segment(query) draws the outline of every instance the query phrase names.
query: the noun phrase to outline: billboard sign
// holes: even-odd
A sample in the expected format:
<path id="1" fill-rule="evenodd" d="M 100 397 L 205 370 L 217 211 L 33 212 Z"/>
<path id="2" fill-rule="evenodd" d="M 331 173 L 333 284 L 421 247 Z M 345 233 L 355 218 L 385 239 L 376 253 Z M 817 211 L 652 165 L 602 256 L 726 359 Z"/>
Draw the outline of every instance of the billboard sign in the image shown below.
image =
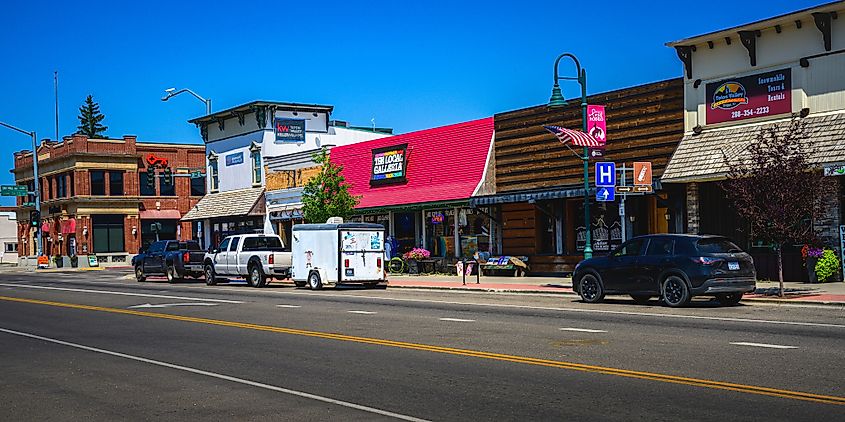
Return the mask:
<path id="1" fill-rule="evenodd" d="M 768 72 L 717 81 L 706 84 L 706 123 L 711 124 L 736 121 L 753 118 L 779 115 L 792 112 L 791 81 L 791 69 L 787 68 Z"/>
<path id="2" fill-rule="evenodd" d="M 305 120 L 301 119 L 293 119 L 276 117 L 274 120 L 275 143 L 304 143 L 306 130 L 305 127 Z"/>

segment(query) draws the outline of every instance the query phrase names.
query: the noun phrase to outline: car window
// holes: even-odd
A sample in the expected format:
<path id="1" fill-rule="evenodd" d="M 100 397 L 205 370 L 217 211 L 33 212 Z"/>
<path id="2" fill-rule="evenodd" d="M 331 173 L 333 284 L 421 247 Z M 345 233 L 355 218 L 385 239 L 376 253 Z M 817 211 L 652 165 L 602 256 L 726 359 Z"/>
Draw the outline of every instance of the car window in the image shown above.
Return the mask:
<path id="1" fill-rule="evenodd" d="M 646 252 L 646 255 L 653 256 L 666 256 L 673 255 L 674 249 L 674 240 L 669 238 L 651 238 L 649 245 Z"/>
<path id="2" fill-rule="evenodd" d="M 237 251 L 239 243 L 241 238 L 240 237 L 236 237 L 232 239 L 231 245 L 229 249 L 229 251 Z"/>
<path id="3" fill-rule="evenodd" d="M 152 253 L 160 252 L 163 250 L 164 246 L 164 242 L 155 242 L 151 244 L 149 248 L 149 252 Z"/>
<path id="4" fill-rule="evenodd" d="M 641 254 L 644 241 L 643 239 L 639 239 L 630 241 L 621 247 L 615 254 L 617 256 L 637 256 Z"/>
<path id="5" fill-rule="evenodd" d="M 200 251 L 202 250 L 197 242 L 185 242 L 184 250 L 195 251 Z"/>
<path id="6" fill-rule="evenodd" d="M 178 251 L 179 249 L 179 242 L 169 242 L 168 244 L 167 242 L 166 250 L 169 251 Z"/>
<path id="7" fill-rule="evenodd" d="M 732 242 L 724 238 L 706 238 L 698 240 L 696 247 L 698 251 L 702 253 L 724 253 L 741 252 L 740 248 Z"/>
<path id="8" fill-rule="evenodd" d="M 282 251 L 283 247 L 279 238 L 274 236 L 256 236 L 252 237 L 248 237 L 244 239 L 243 251 Z"/>
<path id="9" fill-rule="evenodd" d="M 219 250 L 222 252 L 227 251 L 229 243 L 230 243 L 230 238 L 225 238 L 221 243 L 219 247 Z"/>

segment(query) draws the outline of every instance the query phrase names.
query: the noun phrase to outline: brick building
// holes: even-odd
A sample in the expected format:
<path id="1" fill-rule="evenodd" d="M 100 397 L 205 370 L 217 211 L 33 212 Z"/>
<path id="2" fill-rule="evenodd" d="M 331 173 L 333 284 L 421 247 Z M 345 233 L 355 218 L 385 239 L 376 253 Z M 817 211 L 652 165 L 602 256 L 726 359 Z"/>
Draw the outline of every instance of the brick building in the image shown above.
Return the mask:
<path id="1" fill-rule="evenodd" d="M 205 195 L 205 149 L 203 145 L 138 143 L 135 136 L 125 136 L 121 139 L 89 139 L 83 135 L 72 135 L 61 142 L 45 141 L 38 147 L 38 157 L 41 195 L 43 254 L 51 256 L 86 256 L 95 253 L 101 263 L 114 264 L 128 263 L 131 255 L 136 254 L 141 246 L 157 239 L 191 239 L 194 232 L 191 222 L 178 221 Z M 36 230 L 30 226 L 29 216 L 34 207 L 34 197 L 18 197 L 18 241 L 21 256 L 34 256 L 36 252 Z M 17 184 L 33 187 L 31 150 L 15 152 L 14 176 Z M 204 177 L 190 178 L 191 171 L 199 171 Z M 153 177 L 147 170 L 151 164 L 155 164 Z M 170 184 L 164 169 L 171 171 Z M 152 223 L 161 223 L 160 229 Z"/>

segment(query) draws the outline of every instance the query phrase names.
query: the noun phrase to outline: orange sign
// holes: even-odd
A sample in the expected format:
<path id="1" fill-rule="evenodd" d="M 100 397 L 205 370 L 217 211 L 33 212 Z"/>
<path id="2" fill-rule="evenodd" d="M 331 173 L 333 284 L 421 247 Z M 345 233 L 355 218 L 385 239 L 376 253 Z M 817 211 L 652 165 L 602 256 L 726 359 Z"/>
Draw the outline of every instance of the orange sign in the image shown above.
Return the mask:
<path id="1" fill-rule="evenodd" d="M 157 157 L 156 155 L 152 154 L 148 154 L 146 158 L 147 164 L 150 166 L 157 166 L 166 167 L 168 163 L 167 159 L 165 158 Z"/>
<path id="2" fill-rule="evenodd" d="M 652 171 L 651 162 L 634 162 L 633 165 L 634 181 L 634 185 L 652 185 Z"/>

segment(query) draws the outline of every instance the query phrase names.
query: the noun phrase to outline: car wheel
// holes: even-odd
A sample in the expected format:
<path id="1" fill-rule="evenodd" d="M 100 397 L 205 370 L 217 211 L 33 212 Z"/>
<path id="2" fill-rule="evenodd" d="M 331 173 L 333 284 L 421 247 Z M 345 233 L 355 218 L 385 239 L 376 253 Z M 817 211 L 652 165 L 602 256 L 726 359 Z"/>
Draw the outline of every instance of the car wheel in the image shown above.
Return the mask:
<path id="1" fill-rule="evenodd" d="M 716 294 L 716 298 L 719 303 L 724 306 L 732 306 L 738 304 L 741 300 L 744 294 L 740 293 L 727 293 L 723 294 Z"/>
<path id="2" fill-rule="evenodd" d="M 267 277 L 263 274 L 263 270 L 260 265 L 253 264 L 249 269 L 249 275 L 247 280 L 250 286 L 255 287 L 263 287 L 266 283 Z"/>
<path id="3" fill-rule="evenodd" d="M 683 279 L 677 276 L 668 276 L 663 284 L 663 302 L 670 307 L 682 307 L 687 305 L 690 301 L 691 297 L 689 289 Z"/>
<path id="4" fill-rule="evenodd" d="M 309 276 L 308 283 L 312 291 L 313 290 L 319 290 L 323 287 L 319 273 L 315 272 L 312 272 Z"/>
<path id="5" fill-rule="evenodd" d="M 166 275 L 168 283 L 174 283 L 180 280 L 173 265 L 168 265 L 166 272 Z"/>
<path id="6" fill-rule="evenodd" d="M 136 280 L 139 282 L 144 282 L 146 279 L 146 277 L 141 266 L 137 265 L 135 268 L 135 272 Z"/>
<path id="7" fill-rule="evenodd" d="M 603 286 L 597 277 L 593 274 L 586 274 L 581 278 L 580 283 L 579 294 L 583 301 L 589 303 L 597 303 L 603 300 L 604 294 Z"/>
<path id="8" fill-rule="evenodd" d="M 636 303 L 642 305 L 648 304 L 651 298 L 651 296 L 647 295 L 631 295 L 631 296 Z"/>
<path id="9" fill-rule="evenodd" d="M 211 264 L 207 264 L 204 268 L 205 278 L 206 284 L 210 286 L 212 286 L 216 284 L 217 283 L 216 276 L 213 266 Z"/>

